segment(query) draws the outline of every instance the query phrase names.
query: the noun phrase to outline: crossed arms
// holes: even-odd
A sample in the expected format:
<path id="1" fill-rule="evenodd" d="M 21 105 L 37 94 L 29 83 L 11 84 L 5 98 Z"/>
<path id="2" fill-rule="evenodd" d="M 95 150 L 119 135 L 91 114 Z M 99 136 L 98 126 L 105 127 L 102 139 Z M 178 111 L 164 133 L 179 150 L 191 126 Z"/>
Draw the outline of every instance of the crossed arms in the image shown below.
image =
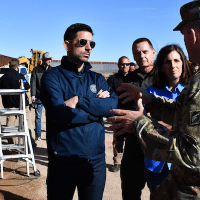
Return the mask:
<path id="1" fill-rule="evenodd" d="M 68 125 L 77 124 L 81 124 L 90 123 L 96 121 L 100 121 L 100 118 L 110 116 L 110 110 L 116 108 L 118 102 L 116 94 L 111 90 L 103 76 L 100 76 L 97 83 L 97 89 L 100 88 L 96 96 L 92 95 L 84 95 L 76 96 L 78 95 L 73 96 L 73 93 L 77 93 L 75 91 L 71 91 L 70 84 L 65 80 L 59 80 L 58 75 L 51 73 L 46 73 L 43 75 L 41 84 L 42 84 L 41 90 L 42 100 L 47 112 L 48 118 L 55 122 L 59 123 L 70 124 Z M 61 84 L 61 81 L 65 83 Z"/>
<path id="2" fill-rule="evenodd" d="M 78 96 L 75 96 L 65 101 L 66 106 L 73 108 L 76 108 L 79 101 L 79 100 Z M 103 91 L 102 89 L 97 93 L 96 98 L 106 98 L 110 97 L 110 93 L 107 91 Z"/>

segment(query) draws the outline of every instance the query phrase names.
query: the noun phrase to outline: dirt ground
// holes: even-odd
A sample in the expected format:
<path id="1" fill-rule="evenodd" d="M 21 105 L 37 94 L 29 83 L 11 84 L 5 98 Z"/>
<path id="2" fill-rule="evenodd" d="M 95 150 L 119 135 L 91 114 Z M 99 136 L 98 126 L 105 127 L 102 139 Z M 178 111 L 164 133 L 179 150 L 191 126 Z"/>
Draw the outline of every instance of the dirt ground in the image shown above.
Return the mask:
<path id="1" fill-rule="evenodd" d="M 37 146 L 34 150 L 34 154 L 37 168 L 40 172 L 40 177 L 35 177 L 33 174 L 33 170 L 31 164 L 30 167 L 31 167 L 30 171 L 31 173 L 29 177 L 26 176 L 26 163 L 23 161 L 19 161 L 15 159 L 5 161 L 3 165 L 4 169 L 4 179 L 0 179 L 0 191 L 3 193 L 5 200 L 43 200 L 47 199 L 46 190 L 47 165 L 48 161 L 47 157 L 46 138 L 46 133 L 45 114 L 43 108 L 42 125 L 42 140 L 37 142 Z M 120 172 L 111 172 L 110 169 L 113 164 L 113 160 L 112 159 L 113 155 L 112 148 L 112 132 L 106 129 L 105 139 L 106 153 L 107 176 L 105 188 L 103 198 L 103 200 L 122 200 L 121 193 L 121 189 Z M 142 200 L 149 200 L 149 191 L 147 185 L 142 192 Z M 33 108 L 31 111 L 32 121 L 33 125 L 35 116 Z M 73 200 L 77 200 L 79 199 L 76 191 Z M 1 119 L 1 123 L 5 125 L 5 119 Z M 107 127 L 110 125 L 106 122 L 105 125 Z M 1 102 L 0 98 L 0 107 L 2 107 Z M 132 199 L 134 200 L 134 192 Z"/>

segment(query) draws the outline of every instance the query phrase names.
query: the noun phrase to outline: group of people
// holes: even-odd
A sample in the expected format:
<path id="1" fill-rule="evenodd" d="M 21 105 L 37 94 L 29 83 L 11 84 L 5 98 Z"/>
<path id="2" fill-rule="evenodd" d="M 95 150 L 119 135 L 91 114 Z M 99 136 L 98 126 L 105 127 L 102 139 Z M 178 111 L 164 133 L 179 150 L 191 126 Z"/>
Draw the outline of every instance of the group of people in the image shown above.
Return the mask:
<path id="1" fill-rule="evenodd" d="M 119 57 L 118 64 L 119 72 L 110 76 L 107 81 L 110 86 L 119 97 L 124 92 L 116 90 L 121 87 L 121 83 L 130 83 L 140 87 L 155 95 L 163 96 L 167 99 L 171 99 L 176 100 L 182 91 L 190 77 L 192 76 L 192 69 L 182 50 L 179 46 L 174 44 L 163 47 L 159 52 L 155 61 L 153 60 L 155 56 L 156 52 L 150 40 L 146 38 L 139 38 L 133 42 L 132 50 L 134 58 L 140 68 L 131 73 L 129 69 L 130 65 L 129 59 L 125 56 Z M 116 135 L 117 129 L 114 133 L 113 148 L 114 158 L 113 156 L 114 164 L 112 170 L 115 172 L 119 170 L 121 163 L 121 169 L 122 193 L 123 199 L 130 199 L 134 187 L 134 195 L 135 199 L 140 199 L 142 189 L 144 188 L 146 182 L 152 194 L 157 189 L 170 172 L 171 164 L 153 160 L 144 157 L 140 143 L 134 134 L 130 133 L 126 133 L 121 135 Z M 133 100 L 123 104 L 123 98 L 118 100 L 118 109 L 129 110 L 137 110 L 137 106 Z M 162 123 L 170 129 L 172 129 L 172 126 Z M 136 175 L 139 179 L 135 179 Z"/>
<path id="2" fill-rule="evenodd" d="M 47 142 L 49 159 L 47 183 L 47 189 L 48 199 L 72 199 L 77 186 L 79 199 L 102 199 L 105 182 L 105 155 L 103 117 L 108 117 L 108 121 L 114 123 L 109 129 L 114 131 L 114 158 L 115 164 L 113 170 L 117 171 L 121 160 L 122 199 L 141 199 L 141 192 L 146 182 L 151 192 L 151 199 L 198 199 L 200 194 L 199 157 L 199 117 L 198 102 L 199 88 L 198 71 L 192 77 L 191 67 L 179 45 L 168 45 L 162 48 L 154 62 L 156 52 L 150 40 L 146 38 L 140 38 L 135 40 L 132 47 L 133 55 L 139 69 L 130 72 L 130 62 L 126 56 L 122 56 L 118 62 L 119 72 L 109 77 L 107 81 L 100 74 L 90 71 L 91 65 L 87 62 L 94 45 L 92 28 L 84 24 L 72 24 L 66 31 L 64 35 L 64 46 L 68 54 L 62 58 L 61 65 L 44 74 L 42 78 L 41 88 L 43 97 L 42 101 L 46 109 L 47 121 Z M 200 2 L 195 1 L 183 6 L 180 11 L 184 21 L 174 30 L 181 30 L 185 37 L 185 41 L 191 62 L 199 63 L 197 51 L 199 43 L 198 24 L 193 27 L 193 23 L 199 20 Z M 117 96 L 119 99 L 117 108 Z M 194 44 L 191 49 L 190 43 Z"/>
<path id="3" fill-rule="evenodd" d="M 103 75 L 93 72 L 88 60 L 95 45 L 93 38 L 93 30 L 86 24 L 76 23 L 68 27 L 64 35 L 64 46 L 67 52 L 67 56 L 62 56 L 61 65 L 50 69 L 51 55 L 47 52 L 43 58 L 43 65 L 34 69 L 32 73 L 31 86 L 25 85 L 26 90 L 31 89 L 31 101 L 37 101 L 38 107 L 36 111 L 36 139 L 41 140 L 41 111 L 44 104 L 46 111 L 47 150 L 48 154 L 47 195 L 48 200 L 60 199 L 71 200 L 77 187 L 79 199 L 84 200 L 102 200 L 106 177 L 105 146 L 105 131 L 103 117 L 107 117 L 108 122 L 113 122 L 109 129 L 114 131 L 113 143 L 114 157 L 114 164 L 113 171 L 117 171 L 120 165 L 122 196 L 123 200 L 136 199 L 141 199 L 141 192 L 147 182 L 153 200 L 190 199 L 200 199 L 200 100 L 200 76 L 198 71 L 194 74 L 181 48 L 176 44 L 167 45 L 160 50 L 155 61 L 156 51 L 148 38 L 139 38 L 134 41 L 132 47 L 133 56 L 139 68 L 131 72 L 129 58 L 125 56 L 120 57 L 118 61 L 119 71 L 106 80 Z M 190 62 L 195 63 L 200 63 L 199 53 L 200 49 L 200 1 L 193 1 L 182 6 L 180 10 L 182 21 L 174 30 L 179 30 L 183 34 Z M 12 69 L 10 73 L 15 73 Z"/>
<path id="4" fill-rule="evenodd" d="M 19 60 L 14 58 L 9 61 L 9 70 L 1 77 L 0 82 L 0 88 L 3 89 L 19 89 L 20 87 L 20 80 L 23 80 L 24 84 L 24 87 L 31 96 L 31 103 L 34 103 L 35 113 L 35 129 L 33 128 L 31 114 L 29 109 L 30 107 L 29 100 L 27 94 L 25 95 L 26 105 L 26 116 L 30 134 L 33 148 L 37 146 L 37 141 L 41 140 L 41 123 L 42 111 L 43 105 L 40 99 L 40 92 L 41 80 L 43 73 L 47 70 L 51 69 L 50 63 L 52 58 L 50 54 L 47 52 L 43 54 L 42 59 L 42 64 L 34 68 L 33 72 L 32 70 L 30 85 L 27 81 L 23 75 L 19 73 Z M 4 108 L 19 108 L 20 100 L 19 95 L 3 95 L 2 97 L 2 101 Z M 18 126 L 19 122 L 19 118 L 16 116 L 8 116 L 6 119 L 6 126 Z M 12 138 L 8 138 L 8 142 L 9 144 L 13 144 L 18 141 L 16 141 Z M 35 139 L 33 139 L 33 134 L 35 131 Z"/>
<path id="5" fill-rule="evenodd" d="M 135 136 L 140 143 L 142 151 L 144 154 L 144 167 L 142 167 L 145 180 L 151 191 L 151 199 L 157 200 L 164 199 L 200 199 L 200 122 L 199 118 L 200 98 L 199 94 L 200 88 L 200 83 L 199 70 L 192 76 L 193 72 L 180 47 L 176 45 L 167 45 L 160 50 L 157 57 L 154 65 L 153 84 L 145 90 L 136 84 L 124 83 L 116 90 L 122 94 L 118 97 L 123 100 L 122 104 L 132 101 L 137 101 L 137 110 L 114 109 L 110 113 L 116 116 L 113 116 L 106 119 L 114 124 L 108 129 L 115 131 L 116 137 L 129 133 L 126 139 L 127 144 L 129 135 Z M 182 6 L 180 10 L 182 21 L 173 31 L 179 31 L 183 34 L 190 61 L 193 63 L 200 63 L 199 55 L 200 47 L 200 1 L 192 1 Z M 139 48 L 135 53 L 142 54 L 142 52 Z M 142 57 L 141 62 L 146 61 Z M 131 191 L 134 193 L 134 186 Z M 121 172 L 122 183 L 123 177 Z M 129 182 L 132 184 L 133 179 Z M 125 147 L 124 154 L 126 149 L 126 143 Z M 140 197 L 135 198 L 140 200 Z"/>

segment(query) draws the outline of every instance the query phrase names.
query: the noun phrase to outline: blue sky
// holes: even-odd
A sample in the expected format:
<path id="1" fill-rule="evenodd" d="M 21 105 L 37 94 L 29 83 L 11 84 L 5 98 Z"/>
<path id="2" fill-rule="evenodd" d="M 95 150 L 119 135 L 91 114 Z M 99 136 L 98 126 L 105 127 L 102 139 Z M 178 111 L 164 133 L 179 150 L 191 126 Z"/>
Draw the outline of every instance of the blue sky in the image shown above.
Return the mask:
<path id="1" fill-rule="evenodd" d="M 151 40 L 157 52 L 165 45 L 173 43 L 180 44 L 187 56 L 182 33 L 175 31 L 174 33 L 173 28 L 181 21 L 180 12 L 180 7 L 184 4 L 190 2 L 187 0 L 170 0 L 166 1 L 154 0 L 97 0 L 87 0 L 83 1 L 79 0 L 46 0 L 40 1 L 36 0 L 32 1 L 26 0 L 9 0 L 5 1 L 1 0 L 0 23 L 0 54 L 13 57 L 25 56 L 29 58 L 31 57 L 30 49 L 47 51 L 50 52 L 55 60 L 60 60 L 63 55 L 67 55 L 63 45 L 63 36 L 67 27 L 74 23 L 85 23 L 91 26 L 95 34 L 93 38 L 97 45 L 93 50 L 89 61 L 94 61 L 117 62 L 119 57 L 124 56 L 129 57 L 130 61 L 134 61 L 131 48 L 134 40 L 140 37 L 146 37 Z"/>

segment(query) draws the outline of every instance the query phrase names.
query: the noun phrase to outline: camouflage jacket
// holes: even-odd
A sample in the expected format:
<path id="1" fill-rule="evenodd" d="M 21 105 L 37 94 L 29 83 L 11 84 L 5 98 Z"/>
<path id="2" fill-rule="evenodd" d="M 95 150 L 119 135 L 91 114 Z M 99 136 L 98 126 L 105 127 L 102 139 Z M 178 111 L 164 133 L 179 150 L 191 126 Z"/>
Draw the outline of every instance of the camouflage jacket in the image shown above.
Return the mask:
<path id="1" fill-rule="evenodd" d="M 167 100 L 163 97 L 154 96 L 152 102 L 146 106 L 152 117 L 142 116 L 136 119 L 134 123 L 134 127 L 138 133 L 144 154 L 147 158 L 164 162 L 171 162 L 172 166 L 170 174 L 156 191 L 154 192 L 153 197 L 155 199 L 169 200 L 173 199 L 200 199 L 200 73 L 198 73 L 192 77 L 178 98 L 176 102 L 172 100 Z M 173 131 L 169 131 L 168 129 L 157 122 L 156 120 L 161 120 L 164 122 L 173 126 Z"/>

